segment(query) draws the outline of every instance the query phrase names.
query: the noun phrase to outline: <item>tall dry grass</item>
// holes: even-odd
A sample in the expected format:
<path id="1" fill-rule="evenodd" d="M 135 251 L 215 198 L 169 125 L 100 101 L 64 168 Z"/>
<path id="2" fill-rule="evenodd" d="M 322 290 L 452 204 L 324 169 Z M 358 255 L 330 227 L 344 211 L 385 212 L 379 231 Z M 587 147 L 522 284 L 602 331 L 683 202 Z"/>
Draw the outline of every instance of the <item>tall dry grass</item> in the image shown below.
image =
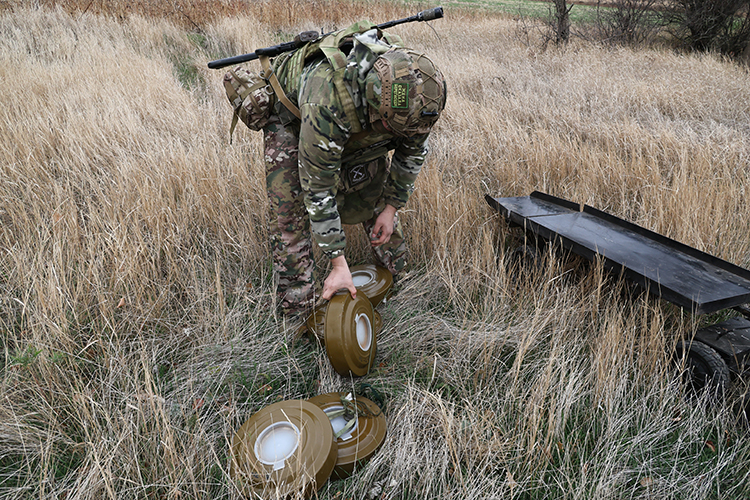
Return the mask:
<path id="1" fill-rule="evenodd" d="M 563 51 L 539 51 L 517 36 L 512 20 L 451 11 L 431 29 L 419 23 L 394 30 L 435 58 L 449 82 L 448 108 L 431 140 L 432 151 L 404 216 L 413 259 L 396 297 L 384 307 L 376 371 L 363 379 L 386 395 L 389 437 L 380 453 L 354 479 L 325 485 L 319 494 L 323 498 L 742 498 L 748 496 L 750 445 L 731 405 L 686 398 L 666 356 L 679 333 L 690 333 L 700 320 L 637 294 L 596 267 L 550 255 L 540 271 L 519 279 L 504 266 L 518 236 L 484 203 L 483 195 L 525 195 L 535 189 L 584 202 L 746 267 L 750 265 L 747 194 L 750 147 L 750 85 L 746 71 L 714 57 L 574 45 Z M 0 400 L 0 498 L 236 498 L 240 494 L 228 477 L 227 447 L 235 430 L 258 409 L 280 399 L 303 398 L 356 385 L 334 374 L 321 347 L 292 337 L 297 326 L 276 315 L 267 244 L 264 183 L 260 135 L 238 129 L 228 145 L 229 111 L 217 73 L 205 68 L 207 60 L 270 44 L 297 30 L 338 26 L 374 9 L 376 22 L 411 14 L 394 5 L 327 2 L 324 9 L 295 14 L 298 2 L 271 1 L 248 4 L 248 11 L 199 15 L 200 32 L 172 13 L 150 11 L 137 1 L 146 17 L 116 11 L 121 2 L 69 2 L 67 11 L 44 1 L 4 10 L 0 16 L 0 224 Z M 352 229 L 349 253 L 354 263 L 369 258 L 365 244 Z"/>

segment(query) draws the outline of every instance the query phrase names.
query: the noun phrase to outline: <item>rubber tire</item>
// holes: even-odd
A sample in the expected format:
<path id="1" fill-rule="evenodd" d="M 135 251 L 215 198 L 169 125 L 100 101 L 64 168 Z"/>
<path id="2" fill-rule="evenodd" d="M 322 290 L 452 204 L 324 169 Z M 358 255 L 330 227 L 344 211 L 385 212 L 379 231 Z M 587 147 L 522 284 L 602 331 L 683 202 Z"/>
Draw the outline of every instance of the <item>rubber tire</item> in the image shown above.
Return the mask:
<path id="1" fill-rule="evenodd" d="M 690 342 L 679 341 L 675 347 L 674 360 L 681 368 L 683 357 L 685 357 L 685 370 L 683 374 L 683 380 L 690 390 L 698 394 L 706 390 L 710 391 L 711 395 L 721 398 L 726 392 L 730 384 L 730 372 L 727 364 L 715 349 L 702 342 L 694 340 Z M 688 352 L 685 356 L 686 347 Z"/>
<path id="2" fill-rule="evenodd" d="M 542 272 L 544 268 L 543 255 L 539 248 L 535 244 L 528 243 L 517 247 L 509 254 L 508 263 L 508 268 L 511 272 L 515 281 L 525 278 L 527 279 L 534 274 Z"/>
<path id="3" fill-rule="evenodd" d="M 746 392 L 739 396 L 734 406 L 736 412 L 739 420 L 742 424 L 749 428 L 750 428 L 750 392 Z"/>

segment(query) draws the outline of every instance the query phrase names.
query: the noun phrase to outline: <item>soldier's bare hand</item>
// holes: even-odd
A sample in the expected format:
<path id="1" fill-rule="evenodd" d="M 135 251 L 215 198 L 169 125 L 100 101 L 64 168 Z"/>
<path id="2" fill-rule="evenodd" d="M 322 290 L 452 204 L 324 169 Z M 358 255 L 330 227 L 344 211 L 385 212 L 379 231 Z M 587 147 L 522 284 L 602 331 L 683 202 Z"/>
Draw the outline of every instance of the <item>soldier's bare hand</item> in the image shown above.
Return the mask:
<path id="1" fill-rule="evenodd" d="M 325 281 L 321 298 L 325 300 L 330 300 L 337 291 L 344 289 L 349 291 L 353 299 L 356 298 L 356 289 L 353 283 L 352 276 L 344 256 L 340 256 L 331 260 L 332 269 Z"/>
<path id="2" fill-rule="evenodd" d="M 396 208 L 390 205 L 386 205 L 385 209 L 379 214 L 373 227 L 370 237 L 372 246 L 375 247 L 389 242 L 394 230 Z"/>

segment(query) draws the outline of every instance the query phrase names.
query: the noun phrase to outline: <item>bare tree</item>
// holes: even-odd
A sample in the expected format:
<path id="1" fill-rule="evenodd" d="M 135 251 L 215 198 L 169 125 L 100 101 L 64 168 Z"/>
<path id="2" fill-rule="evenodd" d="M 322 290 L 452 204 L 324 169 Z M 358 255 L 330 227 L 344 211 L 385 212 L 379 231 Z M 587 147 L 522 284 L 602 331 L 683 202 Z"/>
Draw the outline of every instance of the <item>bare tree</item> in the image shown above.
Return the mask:
<path id="1" fill-rule="evenodd" d="M 535 41 L 540 43 L 540 48 L 545 51 L 549 44 L 564 45 L 569 41 L 571 34 L 571 24 L 569 15 L 573 5 L 567 5 L 567 0 L 554 0 L 548 9 L 548 16 L 529 16 L 522 8 L 518 13 L 515 19 L 517 23 L 516 36 L 519 41 L 530 47 Z"/>
<path id="2" fill-rule="evenodd" d="M 750 18 L 748 12 L 750 5 L 750 0 L 671 0 L 665 4 L 663 16 L 665 23 L 678 41 L 684 46 L 699 51 L 716 50 L 726 54 L 739 55 L 747 46 L 750 36 Z"/>
<path id="3" fill-rule="evenodd" d="M 553 27 L 554 31 L 554 40 L 557 45 L 567 43 L 570 37 L 570 19 L 569 15 L 573 5 L 567 6 L 567 0 L 553 0 L 554 6 L 554 23 Z"/>
<path id="4" fill-rule="evenodd" d="M 607 43 L 629 45 L 638 45 L 652 40 L 661 28 L 660 17 L 656 10 L 662 0 L 618 0 L 603 6 L 601 0 L 597 4 L 596 25 L 599 39 Z"/>

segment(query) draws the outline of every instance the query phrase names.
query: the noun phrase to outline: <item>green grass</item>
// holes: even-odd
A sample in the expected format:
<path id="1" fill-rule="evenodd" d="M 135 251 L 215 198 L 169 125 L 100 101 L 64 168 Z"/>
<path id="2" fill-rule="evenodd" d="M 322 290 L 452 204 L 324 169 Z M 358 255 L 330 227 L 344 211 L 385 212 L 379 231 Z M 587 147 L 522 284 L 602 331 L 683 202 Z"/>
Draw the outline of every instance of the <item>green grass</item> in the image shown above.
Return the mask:
<path id="1" fill-rule="evenodd" d="M 444 0 L 435 4 L 435 6 L 442 6 L 446 17 L 451 15 L 452 9 L 475 11 L 483 11 L 497 13 L 504 13 L 511 17 L 519 16 L 546 19 L 555 16 L 554 4 L 550 2 L 531 0 Z M 573 5 L 570 11 L 570 21 L 575 22 L 589 22 L 595 20 L 596 8 L 588 5 Z M 406 1 L 406 6 L 417 1 L 412 2 Z M 425 4 L 419 2 L 420 7 Z"/>

